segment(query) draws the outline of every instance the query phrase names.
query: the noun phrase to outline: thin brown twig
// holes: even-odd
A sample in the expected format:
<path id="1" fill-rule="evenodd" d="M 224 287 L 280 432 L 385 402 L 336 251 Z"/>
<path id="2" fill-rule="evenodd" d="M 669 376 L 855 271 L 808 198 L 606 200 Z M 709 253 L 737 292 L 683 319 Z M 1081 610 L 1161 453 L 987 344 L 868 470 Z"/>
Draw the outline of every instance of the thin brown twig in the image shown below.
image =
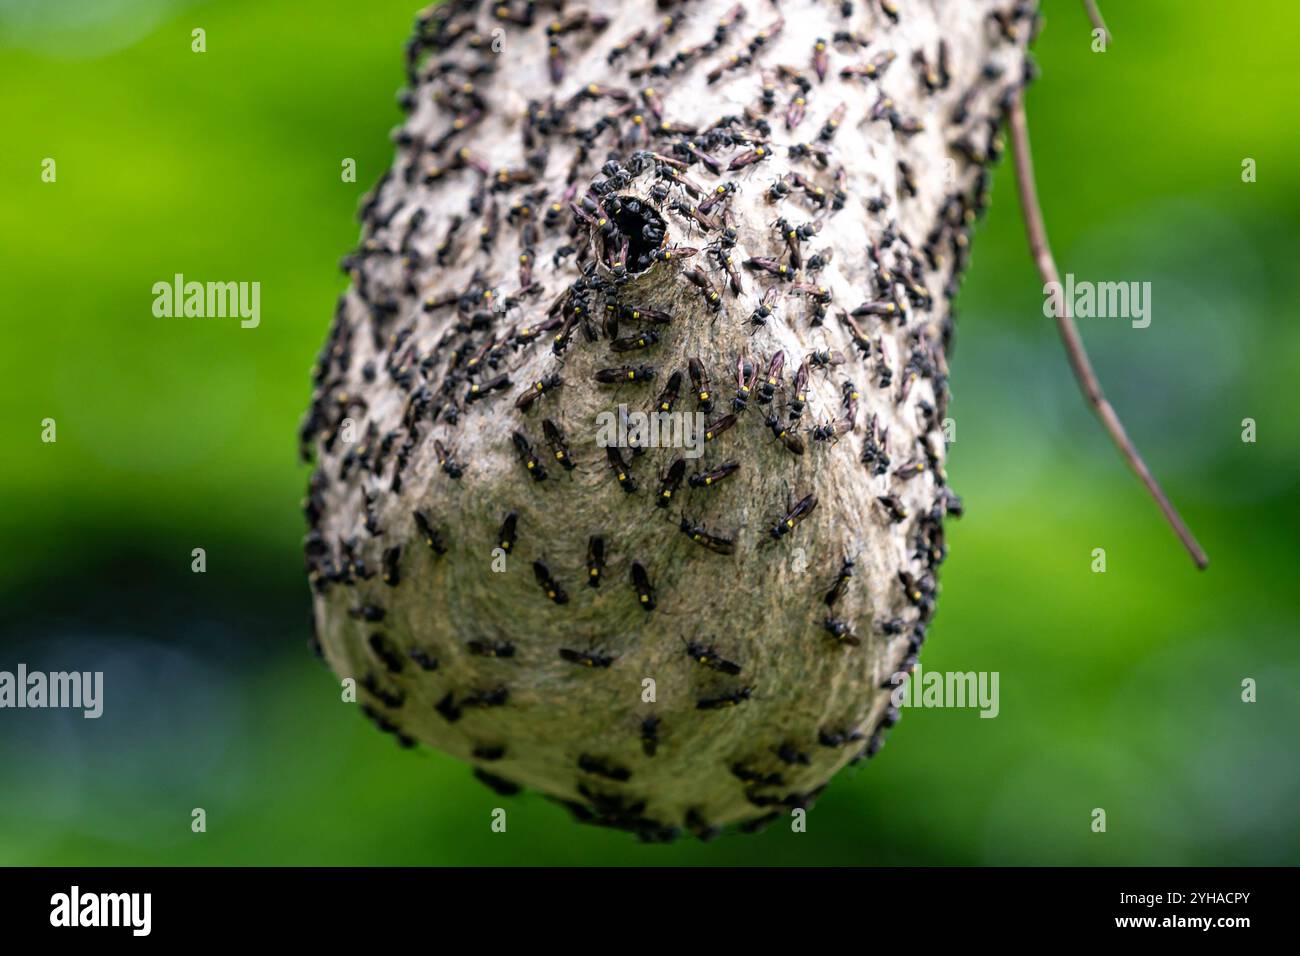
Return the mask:
<path id="1" fill-rule="evenodd" d="M 1095 29 L 1102 29 L 1106 43 L 1108 46 L 1112 40 L 1112 36 L 1106 25 L 1104 20 L 1095 0 L 1083 0 L 1088 15 Z"/>
<path id="2" fill-rule="evenodd" d="M 1140 478 L 1198 567 L 1203 570 L 1208 564 L 1208 558 L 1155 479 L 1126 433 L 1118 416 L 1106 398 L 1089 360 L 1064 296 L 1059 296 L 1060 308 L 1056 310 L 1057 325 L 1076 378 L 1084 394 L 1129 465 Z M 1037 194 L 1025 113 L 1022 96 L 1017 94 L 1010 108 L 1009 115 L 1018 189 L 1030 250 L 1041 278 L 1046 283 L 1060 283 L 1060 278 L 1050 247 Z"/>

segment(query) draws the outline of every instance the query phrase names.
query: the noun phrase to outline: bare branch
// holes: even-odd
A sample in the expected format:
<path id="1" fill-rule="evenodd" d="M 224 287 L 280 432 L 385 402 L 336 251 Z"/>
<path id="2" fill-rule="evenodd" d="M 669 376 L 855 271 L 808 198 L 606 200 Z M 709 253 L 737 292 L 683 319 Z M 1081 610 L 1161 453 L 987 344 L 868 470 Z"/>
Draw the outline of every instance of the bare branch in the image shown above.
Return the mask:
<path id="1" fill-rule="evenodd" d="M 1107 46 L 1112 42 L 1112 36 L 1106 25 L 1104 20 L 1095 0 L 1083 0 L 1085 8 L 1095 29 L 1099 29 L 1103 31 Z"/>
<path id="2" fill-rule="evenodd" d="M 1085 396 L 1124 457 L 1146 487 L 1198 567 L 1203 570 L 1208 564 L 1208 558 L 1155 479 L 1126 433 L 1118 416 L 1106 398 L 1089 360 L 1064 296 L 1058 297 L 1061 305 L 1056 315 L 1057 325 L 1075 375 Z M 1060 283 L 1059 275 L 1050 247 L 1037 194 L 1022 95 L 1017 94 L 1009 114 L 1018 189 L 1030 250 L 1042 280 L 1046 283 Z"/>

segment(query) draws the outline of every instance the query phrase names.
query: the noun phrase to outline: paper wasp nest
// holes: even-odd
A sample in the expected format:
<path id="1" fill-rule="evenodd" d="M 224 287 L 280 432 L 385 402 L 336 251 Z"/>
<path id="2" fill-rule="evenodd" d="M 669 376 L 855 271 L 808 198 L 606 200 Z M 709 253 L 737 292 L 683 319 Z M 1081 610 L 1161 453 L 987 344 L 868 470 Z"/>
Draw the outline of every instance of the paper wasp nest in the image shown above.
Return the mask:
<path id="1" fill-rule="evenodd" d="M 986 193 L 1003 105 L 1022 84 L 1035 6 L 1008 2 L 642 2 L 613 4 L 444 2 L 421 13 L 407 51 L 409 82 L 395 163 L 363 205 L 364 241 L 344 262 L 352 278 L 314 372 L 316 388 L 300 439 L 316 466 L 309 486 L 307 555 L 320 648 L 336 674 L 357 679 L 366 713 L 405 744 L 426 743 L 469 763 L 499 791 L 528 786 L 563 802 L 581 819 L 632 829 L 647 840 L 756 824 L 810 803 L 841 766 L 876 752 L 893 721 L 891 676 L 912 668 L 934 609 L 945 516 L 960 508 L 943 475 L 949 306 Z M 636 431 L 658 410 L 659 434 Z"/>

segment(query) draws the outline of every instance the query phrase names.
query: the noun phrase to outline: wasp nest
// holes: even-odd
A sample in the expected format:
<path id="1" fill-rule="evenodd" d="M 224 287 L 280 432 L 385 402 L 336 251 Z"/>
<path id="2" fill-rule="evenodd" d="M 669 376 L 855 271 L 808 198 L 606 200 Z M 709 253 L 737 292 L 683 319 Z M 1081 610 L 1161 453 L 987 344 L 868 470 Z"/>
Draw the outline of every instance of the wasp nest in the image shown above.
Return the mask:
<path id="1" fill-rule="evenodd" d="M 309 486 L 307 556 L 320 650 L 336 674 L 357 679 L 368 716 L 404 744 L 425 743 L 462 759 L 498 791 L 530 786 L 567 805 L 580 819 L 626 828 L 652 840 L 762 824 L 787 808 L 807 806 L 842 766 L 874 753 L 897 716 L 888 699 L 894 675 L 912 668 L 934 609 L 945 516 L 960 509 L 943 473 L 950 305 L 985 198 L 1005 100 L 1023 85 L 1032 3 L 758 2 L 515 3 L 442 2 L 421 14 L 406 49 L 409 80 L 396 160 L 363 205 L 364 241 L 344 262 L 351 279 L 314 372 L 316 389 L 300 438 L 315 467 Z"/>

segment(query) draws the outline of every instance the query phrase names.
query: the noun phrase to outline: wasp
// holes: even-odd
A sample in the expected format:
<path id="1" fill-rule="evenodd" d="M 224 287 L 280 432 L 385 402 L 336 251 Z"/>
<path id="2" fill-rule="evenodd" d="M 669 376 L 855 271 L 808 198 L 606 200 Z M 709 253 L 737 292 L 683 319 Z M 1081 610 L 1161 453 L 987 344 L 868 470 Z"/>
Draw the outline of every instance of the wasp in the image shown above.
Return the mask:
<path id="1" fill-rule="evenodd" d="M 512 440 L 521 461 L 534 481 L 544 480 L 547 476 L 527 437 L 518 431 L 513 431 Z"/>
<path id="2" fill-rule="evenodd" d="M 559 655 L 562 659 L 568 662 L 589 668 L 598 669 L 608 668 L 613 662 L 614 658 L 596 651 L 578 651 L 566 648 L 560 648 Z"/>
<path id="3" fill-rule="evenodd" d="M 827 286 L 802 283 L 797 283 L 791 288 L 794 292 L 809 297 L 818 307 L 823 308 L 832 301 L 832 294 Z"/>
<path id="4" fill-rule="evenodd" d="M 878 416 L 873 413 L 869 423 L 867 438 L 863 450 L 861 459 L 873 476 L 880 476 L 886 473 L 890 464 L 890 458 L 887 452 L 888 429 L 880 430 Z"/>
<path id="5" fill-rule="evenodd" d="M 716 82 L 727 72 L 749 65 L 753 57 L 732 54 L 721 64 L 709 71 L 705 79 L 710 85 Z"/>
<path id="6" fill-rule="evenodd" d="M 640 366 L 622 366 L 597 370 L 595 374 L 596 381 L 602 384 L 621 384 L 625 382 L 634 382 L 638 383 L 651 380 L 655 377 L 656 371 L 654 367 L 646 365 Z"/>
<path id="7" fill-rule="evenodd" d="M 605 564 L 605 546 L 603 538 L 599 536 L 590 536 L 588 541 L 586 562 L 587 572 L 587 585 L 594 588 L 599 587 Z"/>
<path id="8" fill-rule="evenodd" d="M 819 728 L 818 743 L 822 746 L 830 748 L 839 748 L 851 743 L 863 739 L 863 735 L 859 731 L 845 729 L 836 731 L 829 731 Z"/>
<path id="9" fill-rule="evenodd" d="M 688 370 L 692 385 L 698 400 L 700 409 L 706 413 L 713 410 L 713 400 L 707 374 L 701 362 L 696 358 L 690 358 L 688 362 Z"/>
<path id="10" fill-rule="evenodd" d="M 896 58 L 897 54 L 893 51 L 885 51 L 863 64 L 853 65 L 843 68 L 840 73 L 841 78 L 847 78 L 858 76 L 870 79 L 879 79 Z"/>
<path id="11" fill-rule="evenodd" d="M 849 313 L 854 317 L 876 316 L 881 317 L 896 317 L 900 311 L 898 303 L 891 299 L 881 299 L 863 302 Z"/>
<path id="12" fill-rule="evenodd" d="M 806 113 L 807 101 L 805 91 L 801 90 L 792 97 L 786 111 L 785 124 L 787 131 L 791 131 L 801 123 Z"/>
<path id="13" fill-rule="evenodd" d="M 822 220 L 816 220 L 797 226 L 792 224 L 783 218 L 778 218 L 774 224 L 776 229 L 780 232 L 788 250 L 791 263 L 796 270 L 802 266 L 802 258 L 801 243 L 810 239 L 822 229 Z"/>
<path id="14" fill-rule="evenodd" d="M 811 362 L 810 356 L 805 356 L 796 374 L 793 385 L 793 396 L 788 407 L 790 423 L 795 422 L 801 417 L 807 402 L 808 392 L 808 381 Z"/>
<path id="15" fill-rule="evenodd" d="M 714 175 L 720 174 L 722 170 L 722 164 L 714 157 L 700 150 L 695 142 L 688 140 L 678 146 L 679 151 L 691 156 L 693 160 L 701 163 Z M 701 208 L 702 213 L 708 214 L 709 209 Z"/>
<path id="16" fill-rule="evenodd" d="M 508 688 L 503 685 L 492 689 L 484 691 L 476 691 L 465 697 L 461 702 L 460 707 L 490 707 L 503 706 L 508 702 L 509 696 Z"/>
<path id="17" fill-rule="evenodd" d="M 758 145 L 753 148 L 733 158 L 729 163 L 728 170 L 735 171 L 763 161 L 770 156 L 770 151 L 766 145 Z"/>
<path id="18" fill-rule="evenodd" d="M 483 219 L 483 224 L 480 228 L 479 235 L 480 250 L 489 251 L 494 243 L 496 238 L 499 225 L 499 218 L 497 202 L 494 198 L 487 206 Z"/>
<path id="19" fill-rule="evenodd" d="M 706 488 L 718 483 L 738 471 L 741 465 L 735 461 L 730 461 L 710 471 L 691 475 L 687 482 L 694 488 Z"/>
<path id="20" fill-rule="evenodd" d="M 712 670 L 732 676 L 740 675 L 742 669 L 741 666 L 725 659 L 716 653 L 712 646 L 693 641 L 688 642 L 684 641 L 687 656 L 696 662 Z"/>
<path id="21" fill-rule="evenodd" d="M 735 545 L 734 539 L 725 538 L 711 534 L 703 526 L 694 524 L 683 515 L 679 524 L 679 530 L 688 536 L 692 541 L 717 554 L 730 555 L 734 553 Z"/>
<path id="22" fill-rule="evenodd" d="M 776 389 L 780 384 L 785 357 L 784 350 L 778 350 L 770 361 L 764 382 L 759 387 L 756 399 L 759 404 L 766 405 L 771 403 Z"/>
<path id="23" fill-rule="evenodd" d="M 888 636 L 897 636 L 903 633 L 905 626 L 904 622 L 898 618 L 892 618 L 881 623 L 881 632 Z"/>
<path id="24" fill-rule="evenodd" d="M 366 604 L 348 609 L 348 616 L 356 620 L 361 620 L 372 623 L 382 621 L 386 615 L 386 611 L 382 608 L 376 605 L 370 604 Z"/>
<path id="25" fill-rule="evenodd" d="M 610 764 L 603 760 L 586 754 L 581 754 L 577 761 L 579 770 L 619 782 L 624 782 L 631 778 L 631 772 L 624 768 Z"/>
<path id="26" fill-rule="evenodd" d="M 902 191 L 909 197 L 915 198 L 918 193 L 918 188 L 914 172 L 909 164 L 900 159 L 897 163 L 897 167 L 899 178 L 899 184 Z"/>
<path id="27" fill-rule="evenodd" d="M 905 481 L 926 473 L 926 461 L 922 458 L 915 458 L 893 469 L 895 474 L 900 480 Z"/>
<path id="28" fill-rule="evenodd" d="M 425 650 L 418 648 L 411 649 L 408 655 L 414 663 L 424 671 L 432 671 L 438 669 L 438 661 Z"/>
<path id="29" fill-rule="evenodd" d="M 779 279 L 786 281 L 792 281 L 796 275 L 796 270 L 774 258 L 766 257 L 752 257 L 744 260 L 744 266 L 751 271 L 760 271 Z"/>
<path id="30" fill-rule="evenodd" d="M 462 715 L 461 709 L 455 705 L 453 692 L 448 692 L 435 706 L 435 710 L 446 720 L 450 723 L 454 723 L 460 719 Z"/>
<path id="31" fill-rule="evenodd" d="M 738 419 L 734 413 L 729 413 L 706 426 L 704 433 L 704 440 L 710 442 L 735 425 Z"/>
<path id="32" fill-rule="evenodd" d="M 633 562 L 630 571 L 631 582 L 637 593 L 639 603 L 644 611 L 649 612 L 655 608 L 655 593 L 647 572 L 643 565 L 638 562 Z"/>
<path id="33" fill-rule="evenodd" d="M 634 459 L 644 454 L 643 439 L 639 433 L 634 433 L 630 423 L 630 415 L 626 405 L 621 404 L 618 409 L 619 422 L 622 433 L 628 435 L 629 445 Z"/>
<path id="34" fill-rule="evenodd" d="M 576 217 L 591 229 L 600 232 L 605 239 L 612 239 L 617 233 L 617 227 L 609 217 L 599 200 L 588 196 L 583 198 L 580 204 L 570 201 L 569 207 Z"/>
<path id="35" fill-rule="evenodd" d="M 533 561 L 533 568 L 535 580 L 545 593 L 547 598 L 557 605 L 562 605 L 568 603 L 569 598 L 560 585 L 554 580 L 545 564 L 540 561 Z"/>
<path id="36" fill-rule="evenodd" d="M 558 43 L 553 40 L 548 44 L 548 64 L 549 74 L 552 84 L 556 86 L 563 82 L 567 65 L 567 60 L 563 50 Z"/>
<path id="37" fill-rule="evenodd" d="M 796 433 L 790 430 L 790 426 L 781 424 L 776 415 L 771 415 L 764 421 L 776 439 L 780 441 L 787 450 L 796 455 L 803 455 L 805 451 L 805 445 L 801 437 Z"/>
<path id="38" fill-rule="evenodd" d="M 438 265 L 446 266 L 457 250 L 454 244 L 456 237 L 464 222 L 463 217 L 455 214 L 451 219 L 443 239 L 435 249 L 435 255 Z M 430 302 L 425 301 L 425 311 L 431 311 L 439 306 L 435 304 L 431 307 Z"/>
<path id="39" fill-rule="evenodd" d="M 611 350 L 615 352 L 626 352 L 644 349 L 658 343 L 659 339 L 658 333 L 652 330 L 647 330 L 641 333 L 613 339 L 610 343 Z"/>
<path id="40" fill-rule="evenodd" d="M 465 371 L 472 374 L 477 371 L 478 367 L 498 343 L 493 338 L 489 338 L 465 363 L 464 367 Z M 484 395 L 476 394 L 478 389 L 487 390 L 493 387 L 492 383 L 486 382 L 479 386 L 473 386 L 470 393 L 467 397 L 467 402 Z M 393 350 L 400 348 L 400 344 L 394 335 Z M 504 387 L 509 385 L 508 378 L 504 384 L 496 387 Z M 500 382 L 506 376 L 499 376 L 496 382 Z"/>
<path id="41" fill-rule="evenodd" d="M 897 576 L 903 587 L 903 593 L 908 602 L 916 606 L 923 604 L 931 594 L 932 588 L 924 575 L 919 582 L 907 571 L 900 570 Z"/>
<path id="42" fill-rule="evenodd" d="M 781 294 L 779 286 L 771 286 L 764 293 L 758 305 L 749 317 L 749 321 L 756 331 L 758 327 L 765 325 L 767 319 L 772 316 L 774 304 Z"/>
<path id="43" fill-rule="evenodd" d="M 853 429 L 853 421 L 851 417 L 847 417 L 828 424 L 817 425 L 812 431 L 812 438 L 817 441 L 827 441 L 836 442 L 845 434 Z"/>
<path id="44" fill-rule="evenodd" d="M 748 687 L 742 687 L 736 690 L 715 697 L 698 699 L 695 706 L 699 710 L 714 710 L 725 709 L 736 706 L 752 698 L 752 689 Z"/>
<path id="45" fill-rule="evenodd" d="M 778 540 L 788 534 L 814 510 L 817 504 L 817 499 L 815 493 L 810 493 L 794 505 L 791 509 L 770 531 L 772 539 Z"/>
<path id="46" fill-rule="evenodd" d="M 841 393 L 843 405 L 846 413 L 846 417 L 850 419 L 856 419 L 856 415 L 860 394 L 855 384 L 851 381 L 846 380 L 841 385 Z"/>
<path id="47" fill-rule="evenodd" d="M 893 523 L 897 523 L 906 519 L 910 512 L 906 507 L 896 496 L 888 495 L 877 496 L 877 500 L 890 517 Z"/>
<path id="48" fill-rule="evenodd" d="M 402 548 L 398 545 L 389 548 L 384 551 L 382 557 L 382 579 L 388 586 L 397 586 L 400 582 L 400 570 L 399 566 Z"/>
<path id="49" fill-rule="evenodd" d="M 555 460 L 567 471 L 572 471 L 574 467 L 564 435 L 558 425 L 550 419 L 545 419 L 542 425 L 544 436 L 547 443 L 551 450 Z"/>
<path id="50" fill-rule="evenodd" d="M 658 717 L 652 716 L 644 719 L 641 724 L 640 731 L 640 737 L 643 753 L 648 757 L 654 757 L 660 740 L 658 732 L 661 721 Z"/>
<path id="51" fill-rule="evenodd" d="M 436 555 L 441 556 L 447 553 L 447 547 L 444 539 L 441 534 L 433 525 L 425 514 L 420 511 L 414 511 L 413 516 L 418 529 L 425 542 Z"/>
<path id="52" fill-rule="evenodd" d="M 646 31 L 644 26 L 622 42 L 615 45 L 604 59 L 611 66 L 619 66 L 619 60 L 628 55 L 632 48 L 646 38 Z"/>
<path id="53" fill-rule="evenodd" d="M 684 218 L 692 220 L 707 232 L 715 231 L 719 228 L 718 223 L 705 213 L 696 208 L 679 201 L 670 204 L 669 209 L 679 214 Z"/>
<path id="54" fill-rule="evenodd" d="M 860 646 L 861 641 L 852 631 L 850 623 L 827 616 L 822 623 L 823 628 L 840 644 L 851 646 Z"/>
<path id="55" fill-rule="evenodd" d="M 789 177 L 793 186 L 802 190 L 809 201 L 818 207 L 824 207 L 828 201 L 826 190 L 820 186 L 798 173 L 789 173 Z"/>
<path id="56" fill-rule="evenodd" d="M 777 87 L 771 74 L 765 71 L 762 76 L 762 83 L 760 97 L 761 104 L 764 111 L 769 111 L 776 106 L 776 99 Z"/>
<path id="57" fill-rule="evenodd" d="M 631 475 L 630 470 L 618 449 L 612 446 L 607 446 L 606 450 L 607 458 L 610 467 L 614 472 L 620 486 L 625 493 L 634 493 L 637 485 Z"/>
<path id="58" fill-rule="evenodd" d="M 846 104 L 841 103 L 834 109 L 821 128 L 818 135 L 818 141 L 828 143 L 832 141 L 842 121 L 846 111 Z"/>
<path id="59" fill-rule="evenodd" d="M 671 323 L 672 319 L 671 315 L 660 310 L 619 305 L 616 310 L 619 318 L 640 322 L 647 322 L 658 325 L 666 325 Z"/>
<path id="60" fill-rule="evenodd" d="M 382 662 L 389 673 L 399 673 L 404 670 L 405 660 L 387 638 L 381 633 L 375 633 L 370 636 L 368 643 L 377 658 Z M 376 682 L 376 691 L 378 686 Z"/>
<path id="61" fill-rule="evenodd" d="M 827 43 L 824 38 L 817 38 L 813 47 L 812 65 L 820 83 L 824 81 L 828 70 L 829 62 Z"/>
<path id="62" fill-rule="evenodd" d="M 517 527 L 519 515 L 517 511 L 511 511 L 505 517 L 498 533 L 497 539 L 499 548 L 508 554 L 512 552 L 517 540 Z"/>
<path id="63" fill-rule="evenodd" d="M 658 128 L 660 132 L 670 135 L 689 136 L 693 136 L 698 132 L 695 127 L 673 122 L 666 121 L 660 123 Z"/>
<path id="64" fill-rule="evenodd" d="M 697 211 L 705 215 L 709 215 L 714 207 L 727 200 L 735 193 L 737 186 L 735 182 L 725 182 L 715 187 L 711 195 L 699 204 Z"/>
<path id="65" fill-rule="evenodd" d="M 666 474 L 662 477 L 659 491 L 656 500 L 656 505 L 661 508 L 668 507 L 673 496 L 680 487 L 685 473 L 685 459 L 678 457 L 670 466 Z"/>
<path id="66" fill-rule="evenodd" d="M 655 251 L 651 256 L 657 262 L 668 262 L 688 259 L 699 253 L 699 248 L 684 246 L 669 246 Z"/>
<path id="67" fill-rule="evenodd" d="M 496 658 L 513 658 L 515 654 L 515 646 L 508 642 L 489 642 L 477 640 L 469 640 L 466 645 L 470 653 L 476 656 Z"/>
<path id="68" fill-rule="evenodd" d="M 798 143 L 788 147 L 788 153 L 791 159 L 813 159 L 823 170 L 829 166 L 831 154 L 825 146 L 812 143 Z"/>
<path id="69" fill-rule="evenodd" d="M 656 89 L 648 86 L 644 88 L 640 91 L 642 100 L 656 120 L 662 122 L 663 118 L 664 107 L 662 99 Z"/>
<path id="70" fill-rule="evenodd" d="M 917 67 L 918 75 L 926 91 L 931 94 L 946 87 L 950 79 L 947 67 L 947 44 L 941 40 L 939 48 L 937 65 L 931 65 L 922 49 L 917 49 L 913 56 L 913 64 Z"/>
<path id="71" fill-rule="evenodd" d="M 871 341 L 867 334 L 848 311 L 840 310 L 839 314 L 842 322 L 846 327 L 854 344 L 861 352 L 864 358 L 870 355 L 871 347 Z"/>
<path id="72" fill-rule="evenodd" d="M 970 117 L 970 104 L 979 89 L 978 85 L 966 91 L 959 99 L 950 116 L 950 122 L 954 125 L 960 126 L 965 124 Z"/>
<path id="73" fill-rule="evenodd" d="M 460 478 L 464 473 L 464 467 L 452 459 L 450 454 L 440 441 L 434 440 L 435 453 L 441 470 L 454 480 Z"/>
<path id="74" fill-rule="evenodd" d="M 761 142 L 765 143 L 767 138 L 772 135 L 772 128 L 770 122 L 764 117 L 764 111 L 747 104 L 743 109 L 743 115 L 746 122 L 756 131 L 758 135 L 764 138 Z M 753 142 L 747 138 L 746 142 Z"/>
<path id="75" fill-rule="evenodd" d="M 734 259 L 730 253 L 728 245 L 725 249 L 722 245 L 710 246 L 710 251 L 725 271 L 733 294 L 742 296 L 744 289 L 740 274 L 735 268 Z"/>
<path id="76" fill-rule="evenodd" d="M 833 607 L 845 593 L 849 581 L 854 573 L 855 563 L 852 558 L 845 556 L 838 572 L 834 583 L 824 596 L 824 602 L 828 608 Z"/>
<path id="77" fill-rule="evenodd" d="M 786 743 L 775 749 L 776 756 L 784 763 L 788 765 L 799 765 L 806 766 L 810 765 L 810 759 L 807 754 L 796 750 L 793 745 Z"/>
<path id="78" fill-rule="evenodd" d="M 761 787 L 784 786 L 786 782 L 782 774 L 777 772 L 765 773 L 738 762 L 732 764 L 729 768 L 730 773 L 735 777 L 743 782 L 752 784 Z"/>
<path id="79" fill-rule="evenodd" d="M 733 410 L 739 413 L 745 411 L 758 375 L 757 366 L 744 356 L 740 356 L 737 360 L 737 391 L 732 403 Z"/>
<path id="80" fill-rule="evenodd" d="M 994 11 L 988 14 L 988 18 L 996 23 L 1003 38 L 1009 42 L 1017 42 L 1020 36 L 1020 28 L 1017 22 L 1019 14 L 1018 8 L 1014 7 L 1007 11 Z"/>
<path id="81" fill-rule="evenodd" d="M 373 573 L 368 571 L 362 558 L 356 555 L 357 539 L 354 537 L 340 543 L 343 558 L 342 563 L 347 571 L 359 580 L 368 580 L 373 577 Z"/>
<path id="82" fill-rule="evenodd" d="M 769 186 L 765 192 L 765 198 L 770 203 L 775 203 L 789 195 L 791 189 L 790 174 L 786 174 L 773 181 Z"/>
<path id="83" fill-rule="evenodd" d="M 656 171 L 657 176 L 678 186 L 686 193 L 696 200 L 703 198 L 707 194 L 705 189 L 692 180 L 680 173 L 687 168 L 686 164 L 668 157 L 657 154 L 652 154 L 657 164 Z"/>
<path id="84" fill-rule="evenodd" d="M 806 265 L 806 271 L 810 274 L 814 274 L 821 271 L 829 264 L 833 257 L 833 249 L 828 248 L 817 253 L 810 257 Z"/>
<path id="85" fill-rule="evenodd" d="M 693 268 L 683 271 L 683 276 L 693 285 L 700 290 L 710 310 L 716 312 L 720 310 L 721 304 L 721 296 L 703 271 L 697 268 Z"/>
<path id="86" fill-rule="evenodd" d="M 946 487 L 943 491 L 943 498 L 942 502 L 945 513 L 949 514 L 957 518 L 963 517 L 964 511 L 964 505 L 961 498 Z"/>
<path id="87" fill-rule="evenodd" d="M 522 410 L 526 410 L 545 394 L 563 385 L 562 379 L 557 375 L 553 374 L 544 378 L 535 381 L 533 385 L 516 400 L 515 407 Z"/>
<path id="88" fill-rule="evenodd" d="M 669 377 L 665 386 L 656 400 L 655 407 L 658 412 L 669 413 L 677 399 L 681 382 L 681 371 L 674 371 Z"/>

